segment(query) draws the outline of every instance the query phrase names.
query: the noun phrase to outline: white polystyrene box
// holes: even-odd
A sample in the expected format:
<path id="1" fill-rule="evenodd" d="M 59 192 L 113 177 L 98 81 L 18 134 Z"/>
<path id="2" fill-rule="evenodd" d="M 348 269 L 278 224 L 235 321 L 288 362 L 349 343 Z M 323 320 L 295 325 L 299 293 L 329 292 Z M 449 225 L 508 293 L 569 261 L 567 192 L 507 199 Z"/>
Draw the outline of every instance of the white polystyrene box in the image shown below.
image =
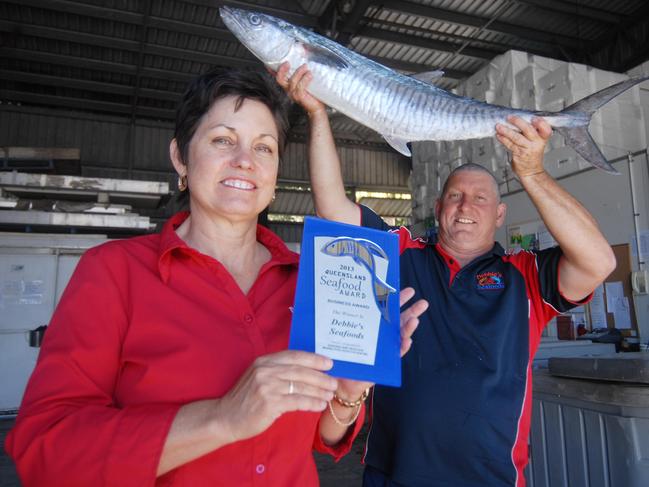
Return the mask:
<path id="1" fill-rule="evenodd" d="M 616 103 L 612 102 L 612 106 L 601 113 L 602 133 L 601 145 L 603 153 L 609 158 L 613 158 L 625 155 L 629 152 L 633 152 L 647 148 L 647 140 L 644 116 L 642 109 L 639 105 L 626 103 L 621 101 Z"/>
<path id="2" fill-rule="evenodd" d="M 486 92 L 491 88 L 487 70 L 487 68 L 483 68 L 470 77 L 463 83 L 464 87 L 465 96 L 483 101 L 484 101 Z"/>
<path id="3" fill-rule="evenodd" d="M 594 92 L 590 74 L 590 68 L 584 65 L 573 63 L 565 63 L 539 79 L 538 83 L 541 106 L 559 99 L 563 99 L 570 104 Z"/>
<path id="4" fill-rule="evenodd" d="M 579 169 L 577 161 L 579 157 L 573 149 L 564 145 L 563 147 L 546 151 L 544 160 L 546 169 L 554 179 L 571 173 Z"/>
<path id="5" fill-rule="evenodd" d="M 472 161 L 479 164 L 485 165 L 485 167 L 491 167 L 491 160 L 494 156 L 494 138 L 483 138 L 471 141 Z"/>
<path id="6" fill-rule="evenodd" d="M 490 82 L 490 86 L 495 89 L 505 90 L 510 92 L 515 89 L 515 75 L 530 65 L 532 56 L 525 52 L 514 50 L 510 50 L 501 55 L 495 57 L 488 65 L 488 74 Z"/>
<path id="7" fill-rule="evenodd" d="M 515 75 L 515 87 L 518 103 L 517 108 L 533 110 L 537 109 L 536 95 L 535 74 L 536 70 L 534 66 L 528 66 Z"/>

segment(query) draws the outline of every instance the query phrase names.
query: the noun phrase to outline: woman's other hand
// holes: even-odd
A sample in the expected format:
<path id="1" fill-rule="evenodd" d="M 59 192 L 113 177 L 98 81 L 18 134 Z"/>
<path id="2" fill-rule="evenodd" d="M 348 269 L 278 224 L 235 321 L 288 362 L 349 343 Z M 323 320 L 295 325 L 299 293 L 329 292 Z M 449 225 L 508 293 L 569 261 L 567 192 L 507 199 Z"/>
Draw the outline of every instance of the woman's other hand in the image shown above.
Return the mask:
<path id="1" fill-rule="evenodd" d="M 412 344 L 412 336 L 419 323 L 419 316 L 427 310 L 429 303 L 424 299 L 420 299 L 401 312 L 400 319 L 401 341 L 400 354 L 402 358 L 408 351 Z M 400 295 L 400 306 L 402 307 L 415 296 L 415 291 L 412 287 L 408 287 L 401 290 Z"/>
<path id="2" fill-rule="evenodd" d="M 217 416 L 219 420 L 218 428 L 222 431 L 227 431 L 232 442 L 252 437 L 264 431 L 281 415 L 290 411 L 308 411 L 319 412 L 324 410 L 337 387 L 337 380 L 324 373 L 334 365 L 329 358 L 311 353 L 290 350 L 260 357 L 254 361 L 237 383 L 226 395 L 217 402 Z"/>

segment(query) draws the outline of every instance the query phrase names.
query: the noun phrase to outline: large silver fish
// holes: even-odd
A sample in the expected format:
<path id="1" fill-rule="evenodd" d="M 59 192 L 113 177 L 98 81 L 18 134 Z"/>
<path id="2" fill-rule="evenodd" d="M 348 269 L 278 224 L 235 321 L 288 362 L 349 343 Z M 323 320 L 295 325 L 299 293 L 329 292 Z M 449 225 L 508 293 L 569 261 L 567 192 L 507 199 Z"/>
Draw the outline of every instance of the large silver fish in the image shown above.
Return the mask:
<path id="1" fill-rule="evenodd" d="M 535 116 L 542 117 L 565 138 L 567 144 L 591 164 L 612 173 L 618 173 L 607 161 L 587 131 L 592 114 L 600 107 L 629 88 L 649 77 L 630 79 L 613 85 L 583 99 L 559 112 L 539 112 L 515 109 L 486 103 L 453 94 L 418 79 L 404 75 L 366 58 L 320 35 L 268 15 L 222 6 L 219 12 L 225 24 L 240 41 L 268 67 L 275 70 L 284 62 L 290 62 L 290 74 L 305 63 L 314 76 L 308 91 L 324 103 L 380 133 L 392 147 L 406 156 L 411 156 L 407 142 L 470 139 L 494 136 L 496 123 L 505 123 L 508 115 L 516 115 L 529 122 Z"/>

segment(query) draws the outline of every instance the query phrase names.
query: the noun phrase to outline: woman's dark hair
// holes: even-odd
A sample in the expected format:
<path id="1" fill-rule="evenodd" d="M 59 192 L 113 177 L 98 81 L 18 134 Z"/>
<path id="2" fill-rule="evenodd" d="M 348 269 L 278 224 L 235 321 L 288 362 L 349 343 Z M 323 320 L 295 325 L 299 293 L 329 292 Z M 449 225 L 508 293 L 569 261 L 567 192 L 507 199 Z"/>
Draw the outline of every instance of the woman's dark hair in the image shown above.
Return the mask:
<path id="1" fill-rule="evenodd" d="M 288 120 L 288 98 L 284 92 L 267 73 L 257 71 L 228 69 L 219 68 L 210 71 L 192 80 L 178 106 L 176 113 L 174 136 L 176 140 L 182 162 L 186 164 L 190 142 L 196 131 L 201 119 L 215 102 L 227 96 L 233 96 L 238 97 L 235 107 L 237 111 L 246 99 L 258 101 L 267 106 L 273 116 L 278 132 L 278 148 L 280 158 L 285 147 L 289 125 Z"/>

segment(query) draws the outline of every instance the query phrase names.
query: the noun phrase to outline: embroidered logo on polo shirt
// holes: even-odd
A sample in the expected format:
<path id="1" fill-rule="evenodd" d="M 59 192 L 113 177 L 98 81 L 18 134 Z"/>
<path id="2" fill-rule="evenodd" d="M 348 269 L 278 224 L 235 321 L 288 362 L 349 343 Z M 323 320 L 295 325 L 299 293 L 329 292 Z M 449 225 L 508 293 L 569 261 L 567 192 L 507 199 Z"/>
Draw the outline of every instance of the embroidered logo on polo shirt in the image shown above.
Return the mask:
<path id="1" fill-rule="evenodd" d="M 490 289 L 502 289 L 505 287 L 504 280 L 502 273 L 498 272 L 486 272 L 478 274 L 476 277 L 477 281 L 477 290 Z"/>

